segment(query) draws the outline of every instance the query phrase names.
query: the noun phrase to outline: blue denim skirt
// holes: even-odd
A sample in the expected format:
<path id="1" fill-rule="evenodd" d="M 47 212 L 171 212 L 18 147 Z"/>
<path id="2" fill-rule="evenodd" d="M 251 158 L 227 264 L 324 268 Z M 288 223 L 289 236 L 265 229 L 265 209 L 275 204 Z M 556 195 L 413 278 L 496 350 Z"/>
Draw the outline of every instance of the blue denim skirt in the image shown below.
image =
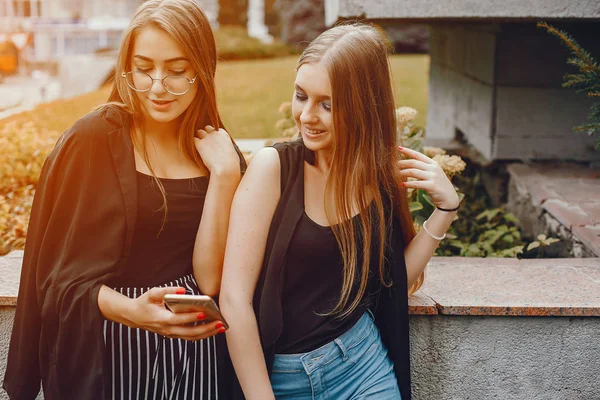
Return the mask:
<path id="1" fill-rule="evenodd" d="M 275 354 L 271 382 L 276 399 L 313 400 L 350 400 L 366 399 L 397 400 L 401 399 L 393 364 L 387 354 L 387 350 L 383 344 L 378 330 L 370 313 L 366 312 L 352 328 L 333 341 L 311 352 L 300 354 Z"/>

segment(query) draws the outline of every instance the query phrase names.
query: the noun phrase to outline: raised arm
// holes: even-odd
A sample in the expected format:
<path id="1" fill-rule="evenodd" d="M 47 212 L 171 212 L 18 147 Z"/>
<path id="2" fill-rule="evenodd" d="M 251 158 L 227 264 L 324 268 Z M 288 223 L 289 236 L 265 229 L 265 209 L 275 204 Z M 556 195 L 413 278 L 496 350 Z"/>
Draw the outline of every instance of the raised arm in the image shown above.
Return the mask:
<path id="1" fill-rule="evenodd" d="M 253 308 L 253 297 L 263 261 L 267 239 L 272 219 L 280 197 L 280 163 L 277 150 L 273 148 L 264 148 L 255 156 L 239 186 L 233 201 L 225 257 L 220 300 L 221 309 L 230 327 L 226 334 L 228 346 L 234 367 L 245 396 L 249 400 L 258 399 L 263 400 L 274 399 L 261 345 L 256 318 Z"/>
<path id="2" fill-rule="evenodd" d="M 209 125 L 203 130 L 199 130 L 195 139 L 197 149 L 204 163 L 210 171 L 210 180 L 201 219 L 196 238 L 193 256 L 193 268 L 195 278 L 202 293 L 211 296 L 218 295 L 221 282 L 222 270 L 230 211 L 232 200 L 241 177 L 239 157 L 227 132 L 222 129 L 216 130 Z"/>
<path id="3" fill-rule="evenodd" d="M 400 148 L 400 151 L 409 158 L 398 162 L 403 176 L 417 179 L 404 183 L 404 187 L 409 188 L 426 190 L 437 207 L 452 209 L 458 206 L 459 198 L 452 184 L 436 161 L 417 151 L 406 148 Z M 405 259 L 407 271 L 407 282 L 409 289 L 424 270 L 439 244 L 439 241 L 422 229 L 409 244 L 405 250 Z M 427 220 L 427 230 L 435 236 L 442 237 L 453 221 L 456 211 L 449 212 L 436 209 Z"/>

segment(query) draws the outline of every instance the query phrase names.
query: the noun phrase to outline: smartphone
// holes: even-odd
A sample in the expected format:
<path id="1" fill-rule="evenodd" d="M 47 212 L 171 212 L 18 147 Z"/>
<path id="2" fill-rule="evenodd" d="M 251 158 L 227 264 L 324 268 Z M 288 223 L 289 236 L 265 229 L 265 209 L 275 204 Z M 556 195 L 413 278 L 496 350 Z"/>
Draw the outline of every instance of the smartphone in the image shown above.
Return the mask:
<path id="1" fill-rule="evenodd" d="M 204 295 L 167 294 L 163 298 L 164 303 L 169 310 L 174 313 L 193 312 L 204 312 L 206 318 L 199 323 L 207 323 L 219 320 L 224 324 L 225 329 L 229 329 L 229 326 L 221 313 L 215 301 L 210 296 Z"/>

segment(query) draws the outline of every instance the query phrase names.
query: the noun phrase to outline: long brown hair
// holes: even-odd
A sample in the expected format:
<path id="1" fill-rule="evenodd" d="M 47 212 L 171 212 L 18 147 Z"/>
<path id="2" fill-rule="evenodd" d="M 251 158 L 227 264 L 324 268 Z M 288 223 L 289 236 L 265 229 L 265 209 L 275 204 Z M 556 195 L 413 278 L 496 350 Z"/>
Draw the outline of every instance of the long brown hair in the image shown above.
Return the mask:
<path id="1" fill-rule="evenodd" d="M 337 26 L 323 33 L 308 46 L 300 57 L 297 68 L 307 63 L 321 63 L 327 70 L 331 85 L 332 97 L 333 139 L 331 166 L 327 179 L 325 199 L 333 199 L 333 211 L 326 201 L 325 211 L 341 251 L 344 264 L 344 276 L 341 294 L 338 303 L 330 313 L 343 317 L 352 312 L 359 304 L 367 287 L 372 249 L 378 253 L 380 279 L 384 285 L 389 286 L 389 271 L 385 270 L 386 247 L 391 233 L 392 217 L 399 221 L 403 240 L 406 245 L 414 238 L 415 232 L 408 204 L 406 190 L 401 188 L 402 179 L 397 166 L 399 155 L 396 145 L 396 131 L 395 108 L 390 72 L 387 43 L 376 29 L 365 24 L 354 23 Z M 409 289 L 409 293 L 416 291 L 423 282 L 422 274 L 417 283 Z M 352 217 L 356 209 L 360 210 L 360 224 Z M 354 286 L 358 289 L 356 296 L 351 299 Z M 392 206 L 393 212 L 385 211 Z M 334 225 L 333 221 L 344 221 Z"/>
<path id="2" fill-rule="evenodd" d="M 157 28 L 167 33 L 180 47 L 190 62 L 193 70 L 199 74 L 196 83 L 199 87 L 195 98 L 182 115 L 178 138 L 180 149 L 187 158 L 199 166 L 203 166 L 202 160 L 195 148 L 193 139 L 196 131 L 210 124 L 217 129 L 222 128 L 223 124 L 217 108 L 214 76 L 215 78 L 217 55 L 214 37 L 208 18 L 194 0 L 148 0 L 141 4 L 123 35 L 115 69 L 114 85 L 107 104 L 101 107 L 117 106 L 123 109 L 131 115 L 133 121 L 131 135 L 134 144 L 143 156 L 163 197 L 164 223 L 167 215 L 166 193 L 162 184 L 155 174 L 148 155 L 145 135 L 137 134 L 142 124 L 141 106 L 133 91 L 121 76 L 122 71 L 130 71 L 134 40 L 141 29 L 149 26 Z"/>

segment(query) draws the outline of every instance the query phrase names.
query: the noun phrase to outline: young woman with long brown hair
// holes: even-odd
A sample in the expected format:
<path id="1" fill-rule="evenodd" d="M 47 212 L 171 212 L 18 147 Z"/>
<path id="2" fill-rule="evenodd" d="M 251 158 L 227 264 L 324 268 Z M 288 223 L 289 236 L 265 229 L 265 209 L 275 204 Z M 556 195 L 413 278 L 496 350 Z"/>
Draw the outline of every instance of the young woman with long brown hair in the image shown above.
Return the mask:
<path id="1" fill-rule="evenodd" d="M 107 104 L 80 119 L 62 136 L 45 163 L 36 192 L 27 238 L 19 295 L 4 384 L 11 399 L 35 399 L 42 381 L 45 399 L 217 399 L 227 387 L 221 382 L 224 353 L 223 325 L 219 320 L 202 325 L 190 324 L 204 318 L 201 312 L 173 314 L 164 307 L 163 296 L 169 293 L 207 294 L 214 296 L 219 292 L 230 205 L 246 163 L 224 128 L 216 106 L 214 79 L 217 61 L 215 44 L 209 21 L 195 2 L 186 0 L 148 0 L 141 5 L 124 34 L 117 62 L 114 88 Z"/>
<path id="2" fill-rule="evenodd" d="M 247 399 L 400 399 L 410 399 L 408 324 L 408 293 L 420 287 L 425 267 L 454 216 L 459 200 L 454 188 L 437 163 L 420 153 L 396 147 L 395 110 L 386 44 L 376 29 L 365 25 L 353 24 L 332 28 L 315 39 L 302 54 L 298 63 L 292 110 L 302 138 L 261 150 L 254 158 L 236 193 L 232 207 L 221 291 L 221 308 L 231 327 L 226 335 L 230 353 L 243 393 Z M 407 203 L 408 187 L 427 190 L 438 208 L 430 217 L 425 228 L 416 237 Z"/>

